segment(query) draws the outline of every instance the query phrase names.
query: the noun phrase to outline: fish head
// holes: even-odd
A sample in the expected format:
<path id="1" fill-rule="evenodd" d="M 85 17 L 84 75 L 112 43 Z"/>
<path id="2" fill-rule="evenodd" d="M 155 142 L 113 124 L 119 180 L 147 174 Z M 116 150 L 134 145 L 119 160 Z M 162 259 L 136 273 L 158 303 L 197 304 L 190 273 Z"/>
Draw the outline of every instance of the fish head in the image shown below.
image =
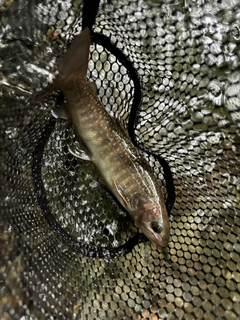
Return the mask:
<path id="1" fill-rule="evenodd" d="M 135 223 L 149 240 L 153 242 L 162 247 L 166 247 L 168 244 L 170 236 L 170 227 L 167 210 L 163 201 L 158 201 L 154 198 L 150 198 L 145 195 L 141 194 L 135 194 L 131 200 L 131 207 L 132 215 L 134 218 Z"/>

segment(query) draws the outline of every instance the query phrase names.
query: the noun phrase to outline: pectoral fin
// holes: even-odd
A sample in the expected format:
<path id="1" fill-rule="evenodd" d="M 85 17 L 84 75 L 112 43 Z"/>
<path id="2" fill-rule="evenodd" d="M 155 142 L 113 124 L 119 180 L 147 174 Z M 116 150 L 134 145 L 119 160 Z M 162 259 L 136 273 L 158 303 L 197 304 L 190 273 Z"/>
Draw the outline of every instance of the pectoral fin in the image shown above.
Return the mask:
<path id="1" fill-rule="evenodd" d="M 118 183 L 116 180 L 114 180 L 114 184 L 116 188 L 118 193 L 128 208 L 130 205 L 128 199 L 125 194 L 123 189 Z"/>

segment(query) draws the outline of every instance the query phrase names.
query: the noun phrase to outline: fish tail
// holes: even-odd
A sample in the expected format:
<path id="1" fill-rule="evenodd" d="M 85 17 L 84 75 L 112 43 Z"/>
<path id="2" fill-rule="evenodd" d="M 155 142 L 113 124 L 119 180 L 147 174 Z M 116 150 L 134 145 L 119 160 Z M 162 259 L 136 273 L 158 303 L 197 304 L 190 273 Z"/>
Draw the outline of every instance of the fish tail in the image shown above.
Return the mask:
<path id="1" fill-rule="evenodd" d="M 64 80 L 70 76 L 74 74 L 81 74 L 85 76 L 87 72 L 88 66 L 89 55 L 89 51 L 91 43 L 91 34 L 90 30 L 87 26 L 74 40 L 60 62 L 58 70 L 59 70 L 59 74 L 58 81 Z"/>
<path id="2" fill-rule="evenodd" d="M 33 104 L 38 103 L 43 99 L 47 97 L 49 94 L 55 90 L 60 90 L 64 89 L 64 85 L 66 81 L 70 78 L 75 75 L 82 75 L 86 77 L 88 67 L 89 51 L 91 43 L 91 34 L 90 30 L 87 26 L 74 40 L 65 54 L 59 64 L 58 70 L 58 74 L 54 80 L 52 84 L 51 84 L 41 91 L 37 93 L 32 97 L 31 101 Z"/>

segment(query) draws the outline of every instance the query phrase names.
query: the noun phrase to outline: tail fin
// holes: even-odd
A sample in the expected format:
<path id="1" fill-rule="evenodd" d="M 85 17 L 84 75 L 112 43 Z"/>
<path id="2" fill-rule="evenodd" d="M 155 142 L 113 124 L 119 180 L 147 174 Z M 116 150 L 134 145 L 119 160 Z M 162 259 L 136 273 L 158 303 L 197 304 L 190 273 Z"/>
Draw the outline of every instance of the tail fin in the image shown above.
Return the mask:
<path id="1" fill-rule="evenodd" d="M 53 91 L 58 89 L 61 90 L 61 85 L 65 79 L 74 74 L 81 74 L 85 76 L 88 68 L 89 50 L 91 43 L 91 35 L 90 30 L 87 26 L 74 40 L 71 44 L 68 50 L 67 50 L 59 64 L 58 69 L 59 73 L 52 83 L 40 92 L 34 95 L 31 102 L 35 104 L 39 102 L 46 97 Z"/>
<path id="2" fill-rule="evenodd" d="M 74 40 L 65 54 L 59 64 L 59 77 L 63 78 L 64 79 L 70 75 L 74 74 L 74 73 L 86 75 L 88 67 L 89 54 L 89 50 L 91 43 L 91 35 L 90 30 L 87 26 Z"/>

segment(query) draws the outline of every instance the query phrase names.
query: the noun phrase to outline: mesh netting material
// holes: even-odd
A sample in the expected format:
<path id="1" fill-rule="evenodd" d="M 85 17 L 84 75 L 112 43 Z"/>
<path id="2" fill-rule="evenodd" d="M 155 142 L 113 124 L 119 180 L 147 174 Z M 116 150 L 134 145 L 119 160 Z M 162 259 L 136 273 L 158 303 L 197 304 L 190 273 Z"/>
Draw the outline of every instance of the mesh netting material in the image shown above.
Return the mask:
<path id="1" fill-rule="evenodd" d="M 134 132 L 139 146 L 163 157 L 172 170 L 176 192 L 176 199 L 171 215 L 171 238 L 167 248 L 162 249 L 149 242 L 139 244 L 127 255 L 113 259 L 93 259 L 74 252 L 59 237 L 46 221 L 33 180 L 33 156 L 44 137 L 44 131 L 48 136 L 42 152 L 41 176 L 49 208 L 60 225 L 79 241 L 87 245 L 118 248 L 138 232 L 129 216 L 123 210 L 104 186 L 94 166 L 88 162 L 76 160 L 68 151 L 68 145 L 77 143 L 74 130 L 69 122 L 62 120 L 53 121 L 50 110 L 56 106 L 57 92 L 39 105 L 30 105 L 29 100 L 32 93 L 39 90 L 53 78 L 57 62 L 81 28 L 82 1 L 63 1 L 53 2 L 49 1 L 2 1 L 1 6 L 1 102 L 0 106 L 1 158 L 1 200 L 0 277 L 1 289 L 0 314 L 3 319 L 238 319 L 240 315 L 240 300 L 239 245 L 240 223 L 239 214 L 240 96 L 239 47 L 240 39 L 239 22 L 240 10 L 238 1 L 224 1 L 220 3 L 196 1 L 173 2 L 169 1 L 123 1 L 101 2 L 93 32 L 105 35 L 130 61 L 141 82 L 142 102 L 134 124 Z M 127 127 L 130 113 L 136 93 L 136 86 L 117 51 L 108 49 L 96 38 L 91 48 L 88 78 L 96 83 L 100 100 L 106 109 Z M 167 195 L 166 184 L 161 166 L 155 157 L 145 155 L 159 179 L 163 192 Z"/>

